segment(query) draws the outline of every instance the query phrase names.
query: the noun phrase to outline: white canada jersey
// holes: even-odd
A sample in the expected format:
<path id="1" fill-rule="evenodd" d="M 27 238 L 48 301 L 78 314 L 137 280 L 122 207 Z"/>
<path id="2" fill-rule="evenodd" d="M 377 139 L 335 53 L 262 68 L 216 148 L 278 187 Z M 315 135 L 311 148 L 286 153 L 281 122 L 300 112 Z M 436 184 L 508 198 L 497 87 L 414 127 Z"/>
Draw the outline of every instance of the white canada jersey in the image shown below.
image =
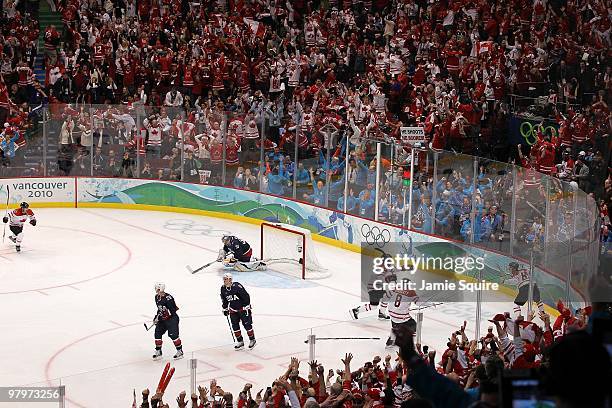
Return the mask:
<path id="1" fill-rule="evenodd" d="M 517 286 L 517 288 L 520 288 L 528 284 L 529 284 L 529 277 L 530 275 L 529 270 L 522 268 L 523 269 L 519 269 L 516 273 L 512 274 L 511 278 L 504 281 L 504 283 L 512 284 Z"/>
<path id="2" fill-rule="evenodd" d="M 22 227 L 28 220 L 35 220 L 35 216 L 32 210 L 28 209 L 24 210 L 21 208 L 19 208 L 14 210 L 7 214 L 9 221 L 9 225 L 12 226 Z"/>
<path id="3" fill-rule="evenodd" d="M 391 298 L 388 305 L 388 313 L 393 323 L 404 323 L 412 318 L 410 314 L 411 306 L 414 303 L 418 302 L 418 296 L 414 290 L 393 290 L 391 293 Z"/>

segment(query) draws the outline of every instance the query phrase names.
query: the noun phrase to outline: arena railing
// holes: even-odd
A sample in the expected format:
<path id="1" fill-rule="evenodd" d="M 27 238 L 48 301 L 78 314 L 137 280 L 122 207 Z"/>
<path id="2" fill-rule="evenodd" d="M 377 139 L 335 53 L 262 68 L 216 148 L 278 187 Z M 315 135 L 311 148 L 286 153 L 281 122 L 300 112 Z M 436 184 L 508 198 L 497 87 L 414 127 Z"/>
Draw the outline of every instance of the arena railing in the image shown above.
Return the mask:
<path id="1" fill-rule="evenodd" d="M 413 174 L 406 174 L 410 169 L 410 147 L 366 131 L 365 138 L 354 140 L 351 132 L 336 128 L 333 123 L 314 128 L 296 126 L 283 129 L 266 109 L 245 114 L 224 111 L 223 107 L 203 105 L 187 111 L 180 107 L 155 107 L 134 105 L 51 105 L 33 110 L 23 125 L 24 140 L 14 156 L 4 160 L 0 177 L 79 176 L 138 178 L 216 185 L 262 192 L 369 219 L 513 257 L 532 266 L 537 266 L 566 282 L 564 293 L 550 293 L 547 300 L 550 305 L 560 296 L 567 302 L 579 302 L 571 296 L 573 288 L 586 297 L 589 278 L 598 273 L 599 217 L 595 199 L 572 183 L 514 165 L 452 152 L 416 149 Z"/>

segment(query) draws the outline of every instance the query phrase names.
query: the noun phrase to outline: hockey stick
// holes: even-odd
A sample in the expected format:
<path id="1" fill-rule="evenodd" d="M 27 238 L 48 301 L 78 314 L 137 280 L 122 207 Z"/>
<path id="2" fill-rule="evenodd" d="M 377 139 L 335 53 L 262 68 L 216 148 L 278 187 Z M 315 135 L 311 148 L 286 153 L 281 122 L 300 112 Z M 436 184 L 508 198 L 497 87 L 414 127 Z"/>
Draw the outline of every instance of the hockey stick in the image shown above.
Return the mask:
<path id="1" fill-rule="evenodd" d="M 147 322 L 143 323 L 146 330 L 147 331 L 148 331 L 152 328 L 157 324 L 157 318 L 158 317 L 154 318 L 150 326 L 147 326 Z"/>
<path id="2" fill-rule="evenodd" d="M 435 307 L 434 308 L 440 305 L 442 305 L 445 303 L 443 302 L 436 302 L 438 303 L 433 303 L 429 305 L 421 307 L 415 308 L 410 309 L 410 311 L 420 311 L 431 307 Z"/>
<path id="3" fill-rule="evenodd" d="M 213 261 L 208 263 L 194 270 L 188 264 L 186 267 L 188 271 L 192 274 L 194 274 L 212 265 L 217 262 L 219 262 L 219 260 L 215 260 Z"/>
<path id="4" fill-rule="evenodd" d="M 9 204 L 10 192 L 8 184 L 6 187 L 7 191 L 7 197 L 5 211 L 4 217 L 7 217 Z M 6 231 L 6 223 L 2 223 L 4 224 L 3 229 L 2 243 L 4 243 L 5 239 Z"/>
<path id="5" fill-rule="evenodd" d="M 234 342 L 236 342 L 236 340 L 233 329 L 232 329 L 229 317 L 229 313 L 226 317 L 231 334 L 232 337 Z"/>
<path id="6" fill-rule="evenodd" d="M 380 340 L 380 337 L 316 337 L 316 341 L 323 340 Z M 305 340 L 304 343 L 309 343 L 309 340 Z"/>

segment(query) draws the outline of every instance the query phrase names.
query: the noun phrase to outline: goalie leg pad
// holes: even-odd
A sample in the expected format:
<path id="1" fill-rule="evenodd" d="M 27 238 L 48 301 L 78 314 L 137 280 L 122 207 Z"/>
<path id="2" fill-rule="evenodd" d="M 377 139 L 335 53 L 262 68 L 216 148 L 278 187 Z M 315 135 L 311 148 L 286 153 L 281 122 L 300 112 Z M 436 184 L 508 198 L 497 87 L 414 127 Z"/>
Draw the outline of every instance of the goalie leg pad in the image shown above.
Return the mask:
<path id="1" fill-rule="evenodd" d="M 242 272 L 261 271 L 266 270 L 267 266 L 264 262 L 259 260 L 254 260 L 256 261 L 246 262 L 236 262 L 233 266 L 235 270 Z"/>
<path id="2" fill-rule="evenodd" d="M 237 262 L 235 258 L 232 257 L 234 256 L 229 256 L 225 258 L 224 258 L 222 262 L 223 266 L 226 268 L 234 268 Z"/>

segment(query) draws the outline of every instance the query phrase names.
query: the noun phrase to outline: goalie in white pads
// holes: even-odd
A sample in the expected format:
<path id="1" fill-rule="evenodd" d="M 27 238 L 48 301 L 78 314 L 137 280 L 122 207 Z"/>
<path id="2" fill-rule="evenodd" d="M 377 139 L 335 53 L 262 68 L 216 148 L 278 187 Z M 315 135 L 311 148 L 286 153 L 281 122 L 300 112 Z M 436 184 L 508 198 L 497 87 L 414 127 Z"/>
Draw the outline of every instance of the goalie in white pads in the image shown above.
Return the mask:
<path id="1" fill-rule="evenodd" d="M 252 248 L 247 242 L 234 236 L 226 235 L 222 237 L 223 247 L 219 252 L 218 261 L 222 262 L 224 267 L 242 272 L 257 271 L 266 270 L 266 263 L 252 256 Z"/>

